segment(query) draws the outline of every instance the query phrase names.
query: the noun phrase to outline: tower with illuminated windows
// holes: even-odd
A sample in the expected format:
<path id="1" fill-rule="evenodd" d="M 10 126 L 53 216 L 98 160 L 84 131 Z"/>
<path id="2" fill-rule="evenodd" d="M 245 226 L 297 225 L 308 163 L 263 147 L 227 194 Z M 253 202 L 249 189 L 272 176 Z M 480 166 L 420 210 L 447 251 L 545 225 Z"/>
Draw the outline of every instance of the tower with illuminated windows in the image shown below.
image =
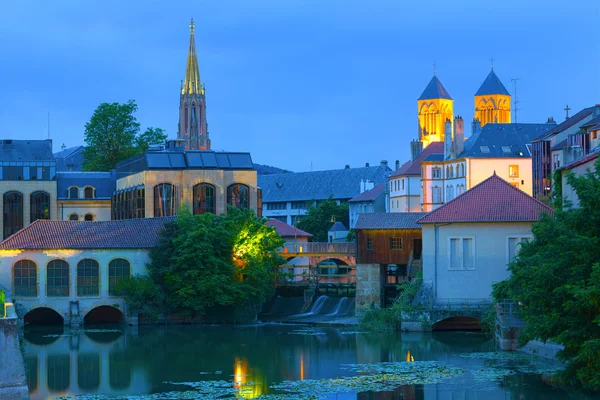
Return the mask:
<path id="1" fill-rule="evenodd" d="M 489 123 L 511 123 L 511 96 L 496 74 L 493 67 L 490 72 L 474 96 L 475 118 L 479 120 L 482 127 Z"/>
<path id="2" fill-rule="evenodd" d="M 425 149 L 431 142 L 443 142 L 445 134 L 444 130 L 446 120 L 453 121 L 453 99 L 443 85 L 434 72 L 434 75 L 421 95 L 418 99 L 419 139 Z"/>
<path id="3" fill-rule="evenodd" d="M 211 146 L 211 142 L 209 136 L 206 115 L 206 108 L 205 89 L 200 79 L 199 67 L 197 58 L 194 34 L 195 26 L 193 18 L 190 23 L 190 39 L 185 78 L 181 85 L 178 132 L 178 139 L 184 140 L 186 149 L 191 150 L 209 150 Z"/>

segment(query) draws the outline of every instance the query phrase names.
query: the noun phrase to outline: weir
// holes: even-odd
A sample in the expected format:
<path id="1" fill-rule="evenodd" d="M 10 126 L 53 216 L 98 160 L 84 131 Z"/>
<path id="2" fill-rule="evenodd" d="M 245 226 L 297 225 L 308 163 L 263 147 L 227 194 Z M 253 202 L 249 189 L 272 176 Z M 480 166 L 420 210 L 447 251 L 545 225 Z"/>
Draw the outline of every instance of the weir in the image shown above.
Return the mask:
<path id="1" fill-rule="evenodd" d="M 343 320 L 353 318 L 355 314 L 355 299 L 352 297 L 331 297 L 323 295 L 318 297 L 307 307 L 303 297 L 287 297 L 279 296 L 273 301 L 268 304 L 259 316 L 260 320 L 271 321 L 294 322 L 326 323 L 331 322 L 336 323 L 343 323 Z"/>

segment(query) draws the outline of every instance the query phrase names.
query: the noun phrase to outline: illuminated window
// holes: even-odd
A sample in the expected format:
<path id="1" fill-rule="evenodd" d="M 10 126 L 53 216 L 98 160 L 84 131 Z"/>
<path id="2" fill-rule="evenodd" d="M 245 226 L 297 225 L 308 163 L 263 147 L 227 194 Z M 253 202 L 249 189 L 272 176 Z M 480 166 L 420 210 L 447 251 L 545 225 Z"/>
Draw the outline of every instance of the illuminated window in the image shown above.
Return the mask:
<path id="1" fill-rule="evenodd" d="M 30 197 L 30 222 L 33 222 L 39 219 L 50 219 L 50 197 L 48 193 L 44 192 L 33 192 Z"/>
<path id="2" fill-rule="evenodd" d="M 209 212 L 215 214 L 215 187 L 212 185 L 206 183 L 202 183 L 194 186 L 193 194 L 194 198 L 193 209 L 194 214 L 201 214 Z"/>
<path id="3" fill-rule="evenodd" d="M 371 238 L 367 238 L 367 242 L 366 246 L 367 250 L 372 250 L 373 248 L 373 239 Z"/>
<path id="4" fill-rule="evenodd" d="M 95 191 L 93 187 L 90 186 L 86 186 L 84 190 L 84 198 L 87 199 L 91 199 L 95 198 Z"/>
<path id="5" fill-rule="evenodd" d="M 18 297 L 37 297 L 37 266 L 32 260 L 22 260 L 15 263 L 13 273 L 13 279 L 14 295 Z"/>
<path id="6" fill-rule="evenodd" d="M 227 204 L 240 209 L 245 209 L 249 208 L 249 190 L 248 186 L 241 184 L 233 184 L 228 187 L 227 192 Z"/>
<path id="7" fill-rule="evenodd" d="M 514 178 L 520 177 L 519 176 L 519 166 L 517 165 L 509 165 L 509 177 Z"/>
<path id="8" fill-rule="evenodd" d="M 72 199 L 78 199 L 79 197 L 79 188 L 77 187 L 70 187 L 68 190 L 69 198 Z"/>
<path id="9" fill-rule="evenodd" d="M 47 297 L 65 297 L 69 296 L 69 264 L 63 260 L 51 260 L 47 266 Z"/>
<path id="10" fill-rule="evenodd" d="M 402 248 L 402 238 L 392 237 L 390 239 L 390 250 L 401 250 Z"/>
<path id="11" fill-rule="evenodd" d="M 4 221 L 4 237 L 5 239 L 23 228 L 23 197 L 21 193 L 17 192 L 6 192 L 3 197 L 4 213 L 3 211 Z"/>
<path id="12" fill-rule="evenodd" d="M 109 264 L 109 295 L 116 295 L 117 288 L 120 282 L 124 279 L 130 277 L 130 264 L 127 260 L 123 259 L 113 259 Z"/>
<path id="13" fill-rule="evenodd" d="M 176 215 L 177 199 L 177 187 L 169 183 L 162 183 L 154 186 L 154 217 L 172 216 Z"/>
<path id="14" fill-rule="evenodd" d="M 83 297 L 88 296 L 99 296 L 99 265 L 97 261 L 92 259 L 82 259 L 77 265 L 77 296 Z"/>
<path id="15" fill-rule="evenodd" d="M 72 213 L 71 215 L 70 213 L 69 220 L 74 221 L 78 221 L 78 215 L 76 213 Z"/>

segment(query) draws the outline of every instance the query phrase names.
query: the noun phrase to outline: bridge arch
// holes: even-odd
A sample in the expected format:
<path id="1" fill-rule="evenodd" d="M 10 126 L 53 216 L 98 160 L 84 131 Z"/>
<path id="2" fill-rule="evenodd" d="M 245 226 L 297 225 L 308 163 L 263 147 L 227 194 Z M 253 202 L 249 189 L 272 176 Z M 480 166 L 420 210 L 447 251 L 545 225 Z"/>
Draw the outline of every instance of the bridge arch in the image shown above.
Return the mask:
<path id="1" fill-rule="evenodd" d="M 438 320 L 438 321 L 432 324 L 432 331 L 480 331 L 481 327 L 477 318 L 473 316 L 459 315 L 454 316 L 450 316 L 446 318 Z"/>
<path id="2" fill-rule="evenodd" d="M 339 265 L 356 266 L 356 258 L 353 256 L 344 256 L 330 255 L 324 254 L 326 255 L 310 257 L 309 258 L 310 265 L 316 265 L 323 262 L 323 261 L 330 260 L 335 262 Z"/>
<path id="3" fill-rule="evenodd" d="M 125 316 L 121 310 L 111 305 L 100 305 L 90 310 L 85 314 L 83 322 L 84 322 L 84 325 L 93 324 L 118 323 L 125 323 Z"/>
<path id="4" fill-rule="evenodd" d="M 23 320 L 26 325 L 58 325 L 62 326 L 65 322 L 64 318 L 59 312 L 52 308 L 47 306 L 40 306 L 31 309 L 23 315 Z"/>

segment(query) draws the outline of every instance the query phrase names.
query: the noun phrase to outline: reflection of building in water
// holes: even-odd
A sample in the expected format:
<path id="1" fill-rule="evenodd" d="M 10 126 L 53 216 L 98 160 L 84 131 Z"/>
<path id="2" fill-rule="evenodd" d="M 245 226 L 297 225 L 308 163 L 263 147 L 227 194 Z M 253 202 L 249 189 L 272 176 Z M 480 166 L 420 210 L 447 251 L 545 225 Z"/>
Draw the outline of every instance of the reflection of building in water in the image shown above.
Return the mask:
<path id="1" fill-rule="evenodd" d="M 141 368 L 137 369 L 133 368 L 126 355 L 121 349 L 126 348 L 127 337 L 123 335 L 113 341 L 100 343 L 83 334 L 76 334 L 72 336 L 62 336 L 50 344 L 46 337 L 39 340 L 29 339 L 24 356 L 30 395 L 32 399 L 45 399 L 51 397 L 89 393 L 110 393 L 114 395 L 139 394 L 150 392 L 151 385 L 145 370 Z"/>
<path id="2" fill-rule="evenodd" d="M 254 399 L 267 392 L 266 387 L 266 381 L 258 369 L 255 368 L 251 369 L 248 366 L 248 360 L 245 358 L 240 358 L 236 357 L 234 364 L 234 384 L 237 389 L 239 389 L 239 397 L 246 399 Z"/>

